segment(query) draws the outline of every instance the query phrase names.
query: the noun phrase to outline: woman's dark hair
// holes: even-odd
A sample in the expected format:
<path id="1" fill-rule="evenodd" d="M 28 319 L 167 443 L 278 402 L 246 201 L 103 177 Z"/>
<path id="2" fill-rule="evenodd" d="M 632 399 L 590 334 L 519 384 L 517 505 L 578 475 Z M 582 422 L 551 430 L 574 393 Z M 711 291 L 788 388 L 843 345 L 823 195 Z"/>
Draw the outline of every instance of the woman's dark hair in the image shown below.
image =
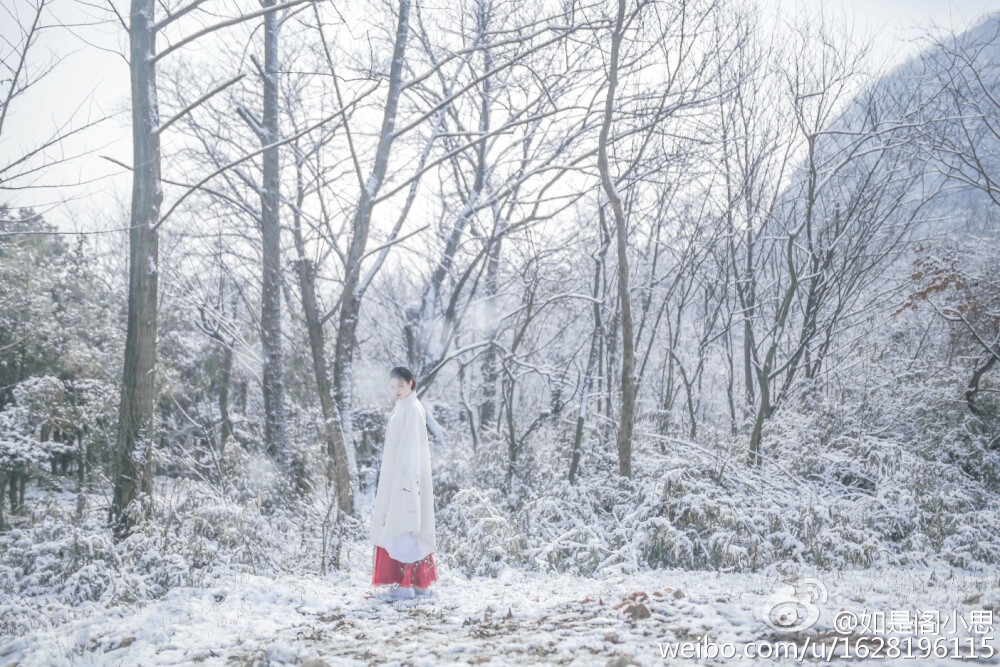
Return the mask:
<path id="1" fill-rule="evenodd" d="M 397 366 L 392 369 L 389 374 L 390 378 L 400 378 L 408 383 L 412 382 L 411 389 L 416 390 L 416 385 L 414 375 L 410 369 L 404 366 Z"/>

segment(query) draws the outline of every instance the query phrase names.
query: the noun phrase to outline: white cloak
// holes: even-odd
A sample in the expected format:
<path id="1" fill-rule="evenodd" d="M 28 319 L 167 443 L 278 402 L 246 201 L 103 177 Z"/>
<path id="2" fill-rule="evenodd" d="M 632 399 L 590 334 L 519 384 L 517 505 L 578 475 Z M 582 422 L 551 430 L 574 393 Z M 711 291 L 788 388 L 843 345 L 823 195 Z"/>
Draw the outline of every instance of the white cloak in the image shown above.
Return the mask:
<path id="1" fill-rule="evenodd" d="M 388 421 L 376 494 L 369 542 L 373 546 L 382 546 L 393 559 L 409 564 L 422 559 L 435 550 L 436 544 L 430 450 L 424 408 L 417 398 L 414 390 L 405 397 L 398 399 Z"/>

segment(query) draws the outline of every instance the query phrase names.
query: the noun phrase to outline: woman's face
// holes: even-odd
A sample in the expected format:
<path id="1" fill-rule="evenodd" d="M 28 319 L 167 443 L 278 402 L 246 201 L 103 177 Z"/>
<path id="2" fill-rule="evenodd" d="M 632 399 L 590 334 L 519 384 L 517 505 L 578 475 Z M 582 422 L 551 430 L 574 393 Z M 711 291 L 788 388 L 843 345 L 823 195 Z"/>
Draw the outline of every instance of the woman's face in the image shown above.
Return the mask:
<path id="1" fill-rule="evenodd" d="M 390 380 L 390 389 L 397 399 L 406 397 L 411 391 L 409 382 L 397 377 L 392 377 Z"/>

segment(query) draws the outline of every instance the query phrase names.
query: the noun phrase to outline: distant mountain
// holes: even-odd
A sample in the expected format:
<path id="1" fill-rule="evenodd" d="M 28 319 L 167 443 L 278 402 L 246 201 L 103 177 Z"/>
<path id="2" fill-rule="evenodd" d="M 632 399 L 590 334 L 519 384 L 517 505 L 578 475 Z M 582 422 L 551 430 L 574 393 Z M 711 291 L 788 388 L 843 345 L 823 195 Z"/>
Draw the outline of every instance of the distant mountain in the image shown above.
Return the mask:
<path id="1" fill-rule="evenodd" d="M 943 38 L 891 71 L 878 82 L 877 87 L 896 100 L 908 102 L 913 116 L 907 120 L 921 124 L 913 132 L 923 148 L 914 156 L 925 161 L 927 167 L 926 188 L 943 181 L 946 190 L 926 209 L 925 214 L 943 219 L 928 226 L 928 231 L 947 231 L 975 233 L 1000 229 L 1000 188 L 1000 10 L 988 15 L 979 23 L 965 32 Z M 984 173 L 993 181 L 993 197 L 973 184 L 986 184 Z"/>

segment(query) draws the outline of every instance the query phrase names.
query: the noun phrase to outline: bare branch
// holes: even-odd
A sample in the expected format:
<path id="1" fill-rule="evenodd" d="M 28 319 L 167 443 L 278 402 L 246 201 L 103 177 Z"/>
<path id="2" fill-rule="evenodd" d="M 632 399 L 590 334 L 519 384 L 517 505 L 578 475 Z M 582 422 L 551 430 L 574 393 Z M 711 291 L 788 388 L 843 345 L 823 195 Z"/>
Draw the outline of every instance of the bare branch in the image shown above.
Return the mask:
<path id="1" fill-rule="evenodd" d="M 345 107 L 319 121 L 288 137 L 267 145 L 228 164 L 214 171 L 197 183 L 180 197 L 152 228 L 158 229 L 188 196 L 216 176 L 256 156 L 273 147 L 284 145 L 297 139 L 341 116 L 378 88 L 376 84 Z"/>
<path id="2" fill-rule="evenodd" d="M 281 10 L 308 2 L 319 2 L 323 0 L 290 0 L 290 1 L 254 12 L 229 19 L 207 27 L 192 34 L 171 45 L 153 57 L 153 63 L 158 62 L 167 55 L 206 35 L 231 26 Z"/>
<path id="3" fill-rule="evenodd" d="M 160 125 L 156 132 L 161 133 L 168 127 L 180 118 L 215 95 L 241 80 L 246 76 L 245 73 L 241 73 L 216 87 L 181 110 L 164 123 Z"/>

